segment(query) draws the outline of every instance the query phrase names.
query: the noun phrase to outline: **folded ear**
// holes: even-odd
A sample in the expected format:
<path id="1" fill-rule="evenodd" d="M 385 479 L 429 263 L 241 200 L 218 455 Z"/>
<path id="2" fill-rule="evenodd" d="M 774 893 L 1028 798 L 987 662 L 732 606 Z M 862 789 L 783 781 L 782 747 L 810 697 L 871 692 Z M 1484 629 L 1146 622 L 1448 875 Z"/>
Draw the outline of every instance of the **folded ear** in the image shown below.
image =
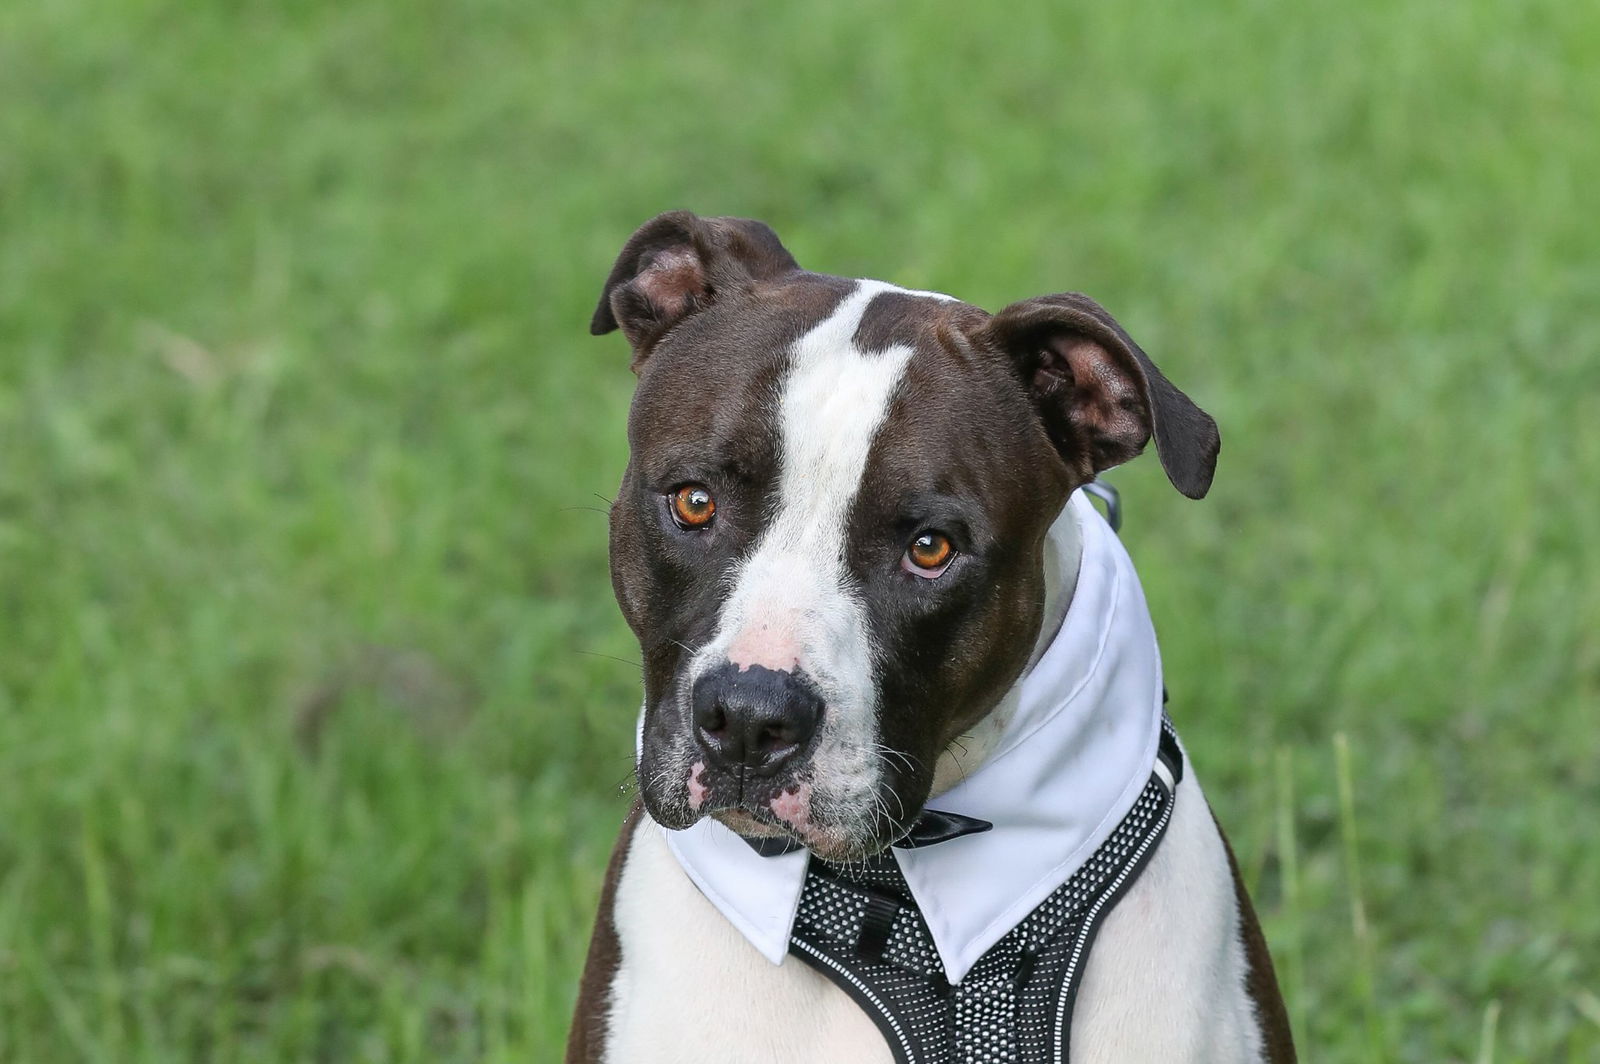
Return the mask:
<path id="1" fill-rule="evenodd" d="M 1080 293 L 1067 293 L 1034 298 L 1010 305 L 992 318 L 988 326 L 990 340 L 1010 355 L 1059 453 L 1085 479 L 1139 455 L 1153 434 L 1163 467 L 1172 483 L 1187 497 L 1202 498 L 1210 487 L 1221 440 L 1214 420 L 1174 387 L 1104 308 Z"/>
<path id="2" fill-rule="evenodd" d="M 761 280 L 800 269 L 771 228 L 758 221 L 730 217 L 702 218 L 686 210 L 663 213 L 641 226 L 624 245 L 608 277 L 591 322 L 591 334 L 602 335 L 620 327 L 635 350 L 633 364 L 636 371 L 656 341 L 682 319 L 710 305 L 723 294 Z"/>

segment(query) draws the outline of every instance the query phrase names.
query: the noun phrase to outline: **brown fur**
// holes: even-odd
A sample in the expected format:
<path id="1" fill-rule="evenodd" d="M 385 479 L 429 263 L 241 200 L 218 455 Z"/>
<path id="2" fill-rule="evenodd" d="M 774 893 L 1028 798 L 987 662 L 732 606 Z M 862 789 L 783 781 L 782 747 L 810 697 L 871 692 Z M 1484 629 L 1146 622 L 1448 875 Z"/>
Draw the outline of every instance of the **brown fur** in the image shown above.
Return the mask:
<path id="1" fill-rule="evenodd" d="M 1286 1007 L 1282 998 L 1269 949 L 1247 890 L 1244 884 L 1232 846 L 1213 811 L 1213 820 L 1223 841 L 1235 886 L 1244 951 L 1249 970 L 1246 989 L 1254 1004 L 1261 1035 L 1264 1061 L 1268 1064 L 1295 1064 L 1297 1058 Z"/>
<path id="2" fill-rule="evenodd" d="M 614 921 L 615 896 L 628 848 L 642 813 L 642 806 L 636 801 L 625 818 L 607 868 L 569 1036 L 565 1059 L 566 1064 L 600 1064 L 604 1057 L 611 986 L 621 962 L 621 947 Z"/>

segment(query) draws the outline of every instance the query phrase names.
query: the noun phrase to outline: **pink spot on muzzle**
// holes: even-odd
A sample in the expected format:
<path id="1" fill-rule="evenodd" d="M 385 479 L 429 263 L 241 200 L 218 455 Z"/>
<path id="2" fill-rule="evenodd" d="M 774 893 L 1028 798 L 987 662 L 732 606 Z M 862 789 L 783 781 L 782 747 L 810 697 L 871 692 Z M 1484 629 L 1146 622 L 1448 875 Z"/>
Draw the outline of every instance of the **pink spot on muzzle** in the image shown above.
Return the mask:
<path id="1" fill-rule="evenodd" d="M 811 783 L 805 782 L 781 793 L 770 801 L 770 808 L 777 817 L 801 833 L 806 833 L 811 828 Z"/>
<path id="2" fill-rule="evenodd" d="M 704 761 L 698 761 L 691 767 L 687 783 L 689 804 L 692 811 L 699 811 L 708 795 L 709 791 L 708 787 L 699 779 L 706 766 Z"/>

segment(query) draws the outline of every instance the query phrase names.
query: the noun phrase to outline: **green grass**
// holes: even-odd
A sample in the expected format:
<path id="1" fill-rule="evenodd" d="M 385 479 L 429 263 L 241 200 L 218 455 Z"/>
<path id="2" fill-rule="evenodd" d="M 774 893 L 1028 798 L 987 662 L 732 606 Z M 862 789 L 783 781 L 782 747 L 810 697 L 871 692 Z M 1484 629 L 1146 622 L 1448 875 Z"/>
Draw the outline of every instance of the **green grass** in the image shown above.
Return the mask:
<path id="1" fill-rule="evenodd" d="M 1308 1061 L 1600 1060 L 1600 650 L 1600 7 L 1563 0 L 1458 3 L 862 5 L 212 2 L 58 0 L 0 7 L 0 1061 L 544 1061 L 556 1058 L 609 838 L 624 808 L 638 676 L 607 582 L 603 508 L 620 474 L 630 377 L 622 341 L 585 335 L 600 280 L 633 225 L 670 206 L 762 217 L 814 268 L 954 292 L 986 306 L 1069 287 L 1096 295 L 1222 424 L 1226 446 L 1213 496 L 1187 504 L 1148 459 L 1117 475 L 1130 515 L 1126 531 L 1161 631 L 1176 717 L 1245 865 L 1279 959 Z"/>

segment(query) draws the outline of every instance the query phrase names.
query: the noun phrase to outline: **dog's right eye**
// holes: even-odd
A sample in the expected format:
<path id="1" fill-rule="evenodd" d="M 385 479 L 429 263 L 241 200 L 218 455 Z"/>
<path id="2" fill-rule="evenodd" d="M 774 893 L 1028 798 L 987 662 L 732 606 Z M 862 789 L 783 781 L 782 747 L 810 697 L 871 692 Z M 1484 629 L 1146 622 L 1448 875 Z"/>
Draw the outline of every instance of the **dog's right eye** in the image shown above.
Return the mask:
<path id="1" fill-rule="evenodd" d="M 716 505 L 714 498 L 704 485 L 692 483 L 680 486 L 671 496 L 671 507 L 674 520 L 682 528 L 690 530 L 704 529 L 710 525 L 715 515 Z"/>

